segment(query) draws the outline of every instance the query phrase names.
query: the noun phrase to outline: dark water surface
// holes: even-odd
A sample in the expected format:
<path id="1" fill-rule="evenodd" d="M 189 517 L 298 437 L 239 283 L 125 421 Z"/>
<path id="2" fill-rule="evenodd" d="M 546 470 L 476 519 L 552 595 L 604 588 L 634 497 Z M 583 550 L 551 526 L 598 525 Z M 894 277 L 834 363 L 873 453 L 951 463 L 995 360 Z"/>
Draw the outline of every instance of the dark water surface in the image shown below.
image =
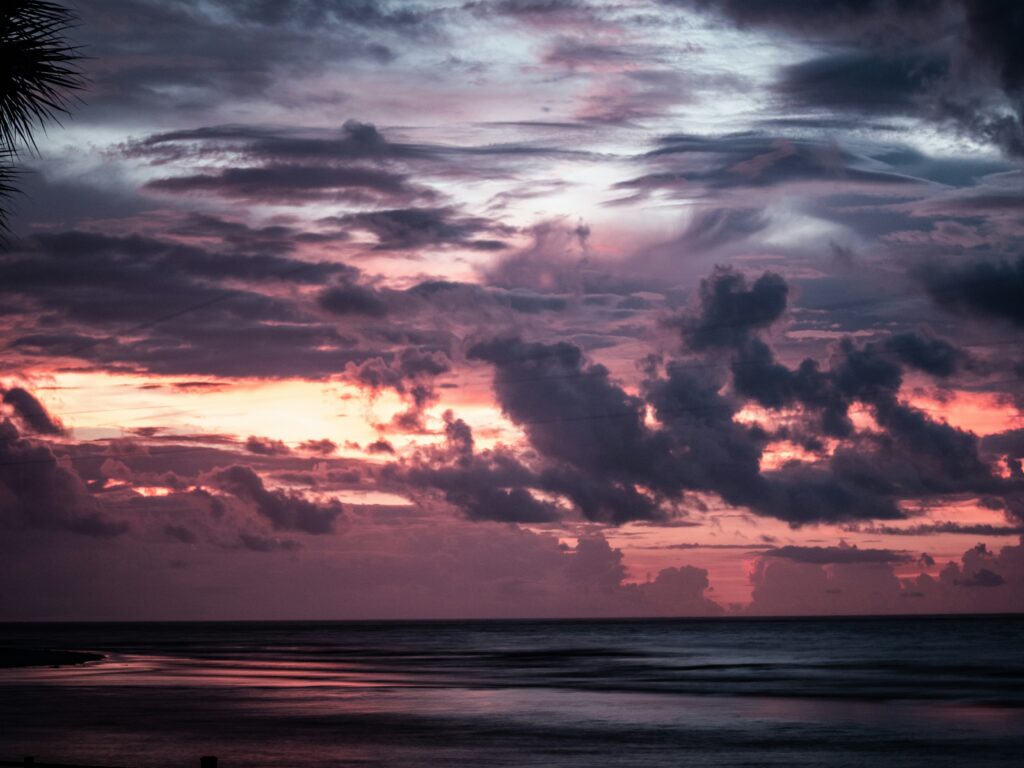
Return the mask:
<path id="1" fill-rule="evenodd" d="M 709 621 L 129 624 L 0 625 L 0 647 L 100 651 L 104 661 L 62 668 L 0 669 L 0 761 L 33 754 L 39 760 L 164 768 L 197 766 L 199 754 L 218 754 L 222 768 L 372 765 L 399 766 L 1016 766 L 1024 765 L 1024 617 L 991 618 Z"/>

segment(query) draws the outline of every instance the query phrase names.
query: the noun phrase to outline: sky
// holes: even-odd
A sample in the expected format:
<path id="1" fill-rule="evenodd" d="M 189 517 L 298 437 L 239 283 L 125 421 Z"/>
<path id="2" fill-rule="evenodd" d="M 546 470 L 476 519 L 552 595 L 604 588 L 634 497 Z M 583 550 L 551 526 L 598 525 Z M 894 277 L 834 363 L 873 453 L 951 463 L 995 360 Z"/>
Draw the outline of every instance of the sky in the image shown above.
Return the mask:
<path id="1" fill-rule="evenodd" d="M 1024 48 L 1024 8 L 1012 0 L 842 0 L 811 4 L 789 0 L 472 0 L 411 3 L 372 0 L 76 0 L 74 41 L 88 82 L 70 112 L 26 153 L 0 269 L 0 619 L 337 619 L 1024 612 Z"/>

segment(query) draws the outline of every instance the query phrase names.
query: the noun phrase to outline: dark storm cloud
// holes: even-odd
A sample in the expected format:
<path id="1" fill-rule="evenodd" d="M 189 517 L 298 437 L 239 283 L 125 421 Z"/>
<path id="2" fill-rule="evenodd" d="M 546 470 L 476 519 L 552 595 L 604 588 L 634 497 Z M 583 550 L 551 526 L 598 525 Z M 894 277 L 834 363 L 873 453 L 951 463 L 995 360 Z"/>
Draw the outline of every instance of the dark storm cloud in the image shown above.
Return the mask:
<path id="1" fill-rule="evenodd" d="M 836 111 L 884 114 L 918 113 L 925 111 L 928 90 L 947 75 L 949 65 L 945 58 L 907 55 L 885 55 L 857 52 L 832 55 L 790 66 L 783 70 L 779 91 L 788 101 L 798 106 L 822 107 Z"/>
<path id="2" fill-rule="evenodd" d="M 963 354 L 945 340 L 906 332 L 860 346 L 847 339 L 841 341 L 828 371 L 809 358 L 794 370 L 775 362 L 773 350 L 756 335 L 779 319 L 785 310 L 788 287 L 781 277 L 767 272 L 751 284 L 740 273 L 719 269 L 702 285 L 700 306 L 676 322 L 693 348 L 719 348 L 733 353 L 733 385 L 738 393 L 772 409 L 799 404 L 807 417 L 817 418 L 820 431 L 846 440 L 827 461 L 762 472 L 759 464 L 767 435 L 733 420 L 742 403 L 721 395 L 723 380 L 684 363 L 669 362 L 662 377 L 652 368 L 639 399 L 613 384 L 603 366 L 587 365 L 579 349 L 569 344 L 529 344 L 515 338 L 477 344 L 467 355 L 495 365 L 494 390 L 505 413 L 524 430 L 543 461 L 531 486 L 565 496 L 588 518 L 616 522 L 658 516 L 662 504 L 678 498 L 687 490 L 714 492 L 727 502 L 800 525 L 817 521 L 902 518 L 898 500 L 953 493 L 1012 494 L 1016 481 L 999 479 L 980 455 L 977 436 L 933 418 L 898 399 L 905 364 L 943 378 L 953 375 Z M 848 413 L 855 403 L 871 408 L 882 434 L 857 433 Z M 662 426 L 654 429 L 640 415 L 650 405 Z"/>
<path id="3" fill-rule="evenodd" d="M 798 562 L 820 564 L 877 563 L 904 563 L 914 560 L 909 554 L 886 549 L 861 549 L 855 546 L 822 547 L 814 546 L 784 546 L 766 550 L 762 554 L 768 556 L 788 559 Z"/>
<path id="4" fill-rule="evenodd" d="M 125 155 L 146 158 L 159 162 L 189 156 L 194 153 L 199 156 L 214 155 L 228 151 L 244 153 L 247 157 L 265 162 L 294 163 L 305 161 L 341 161 L 413 159 L 429 157 L 427 147 L 387 140 L 374 125 L 349 118 L 339 130 L 311 135 L 307 132 L 249 125 L 206 126 L 154 134 L 124 146 Z"/>
<path id="5" fill-rule="evenodd" d="M 209 306 L 208 312 L 252 320 L 258 318 L 283 322 L 295 321 L 298 317 L 292 306 L 259 293 L 240 290 L 221 290 L 203 278 L 235 278 L 241 280 L 287 279 L 298 283 L 343 271 L 329 264 L 306 264 L 273 257 L 250 257 L 205 251 L 168 242 L 136 237 L 116 238 L 77 232 L 39 236 L 22 243 L 20 248 L 0 256 L 0 294 L 20 295 L 45 308 L 61 312 L 71 319 L 100 325 L 143 322 L 196 305 Z"/>
<path id="6" fill-rule="evenodd" d="M 732 419 L 740 406 L 719 394 L 723 381 L 695 374 L 684 364 L 668 363 L 664 379 L 652 373 L 644 385 L 643 399 L 632 396 L 610 381 L 606 368 L 586 364 L 579 349 L 571 344 L 530 344 L 511 338 L 477 345 L 468 352 L 470 359 L 486 360 L 495 366 L 495 393 L 507 416 L 524 429 L 532 446 L 544 460 L 533 481 L 535 487 L 566 496 L 587 519 L 618 523 L 636 519 L 657 519 L 666 515 L 663 505 L 678 500 L 686 490 L 715 492 L 728 502 L 799 525 L 814 522 L 903 517 L 892 500 L 856 483 L 819 469 L 787 469 L 762 475 L 759 462 L 765 437 Z M 644 420 L 645 403 L 651 405 L 663 428 L 650 428 Z"/>
<path id="7" fill-rule="evenodd" d="M 299 495 L 281 490 L 273 491 L 266 489 L 260 476 L 251 467 L 235 465 L 212 472 L 208 479 L 219 488 L 252 505 L 257 513 L 268 519 L 275 529 L 299 531 L 311 534 L 324 534 L 333 532 L 338 519 L 344 517 L 341 505 L 334 500 L 322 505 L 311 502 Z"/>
<path id="8" fill-rule="evenodd" d="M 0 527 L 11 529 L 35 529 L 64 531 L 94 537 L 114 537 L 125 533 L 129 528 L 126 523 L 109 519 L 91 495 L 82 480 L 75 471 L 62 464 L 49 446 L 20 437 L 19 430 L 7 419 L 0 421 Z"/>
<path id="9" fill-rule="evenodd" d="M 88 69 L 93 85 L 85 117 L 109 114 L 128 115 L 139 109 L 199 114 L 224 102 L 225 97 L 279 99 L 287 103 L 287 96 L 276 89 L 280 79 L 298 72 L 319 73 L 328 62 L 365 60 L 383 66 L 394 60 L 409 38 L 437 38 L 436 12 L 362 0 L 341 3 L 295 0 L 239 2 L 188 0 L 168 4 L 157 0 L 82 0 L 77 5 L 83 24 L 74 30 L 75 42 L 82 44 L 90 57 L 103 65 Z M 320 96 L 338 101 L 345 96 L 339 89 Z"/>
<path id="10" fill-rule="evenodd" d="M 350 362 L 365 359 L 369 354 L 357 350 L 358 340 L 341 332 L 293 294 L 277 296 L 266 292 L 287 284 L 322 283 L 337 275 L 351 281 L 359 272 L 343 264 L 301 261 L 278 255 L 252 254 L 233 245 L 194 246 L 139 236 L 117 237 L 73 232 L 32 237 L 0 257 L 0 295 L 16 297 L 40 310 L 34 331 L 27 321 L 10 345 L 25 354 L 80 357 L 98 364 L 163 373 L 233 376 L 308 376 L 317 378 L 339 372 Z M 118 331 L 133 330 L 120 339 Z M 202 222 L 208 231 L 214 224 Z"/>
<path id="11" fill-rule="evenodd" d="M 309 129 L 244 125 L 204 126 L 154 134 L 125 144 L 120 150 L 126 157 L 145 159 L 158 166 L 174 161 L 242 157 L 255 167 L 350 167 L 357 168 L 386 166 L 417 170 L 455 178 L 464 178 L 469 174 L 491 176 L 496 170 L 488 165 L 468 169 L 466 163 L 509 160 L 515 162 L 532 157 L 545 158 L 555 156 L 588 157 L 587 153 L 569 148 L 528 143 L 495 143 L 480 145 L 459 145 L 412 143 L 391 140 L 372 124 L 349 118 L 339 129 Z M 500 170 L 504 176 L 515 170 L 514 166 Z"/>
<path id="12" fill-rule="evenodd" d="M 969 51 L 993 70 L 999 84 L 1007 95 L 1015 115 L 991 117 L 975 112 L 964 118 L 967 125 L 989 138 L 1012 154 L 1024 154 L 1024 130 L 1021 123 L 1024 118 L 1024 56 L 1019 41 L 1024 32 L 1024 8 L 1014 0 L 993 0 L 981 3 L 962 0 L 967 24 L 966 38 Z"/>
<path id="13" fill-rule="evenodd" d="M 439 208 L 411 208 L 373 211 L 350 214 L 338 219 L 337 224 L 367 232 L 377 239 L 374 250 L 411 250 L 424 248 L 453 246 L 482 251 L 495 251 L 506 247 L 505 243 L 492 238 L 482 238 L 477 235 L 495 230 L 494 222 L 484 218 L 459 215 L 453 207 Z"/>
<path id="14" fill-rule="evenodd" d="M 522 485 L 565 496 L 588 519 L 619 523 L 629 520 L 663 517 L 651 498 L 637 491 L 635 483 L 648 481 L 661 470 L 662 474 L 656 481 L 663 486 L 676 485 L 665 468 L 650 467 L 651 460 L 665 465 L 666 455 L 652 444 L 654 437 L 642 424 L 641 401 L 610 382 L 607 370 L 600 366 L 586 366 L 581 349 L 570 344 L 529 344 L 513 337 L 476 344 L 468 352 L 469 358 L 489 361 L 496 367 L 495 386 L 502 408 L 512 421 L 521 425 L 546 464 L 535 473 L 520 467 L 511 476 Z M 545 504 L 543 508 L 533 505 L 531 515 L 557 516 L 557 509 Z"/>
<path id="15" fill-rule="evenodd" d="M 740 405 L 718 394 L 723 382 L 712 377 L 694 375 L 686 365 L 669 363 L 665 379 L 653 379 L 646 384 L 649 400 L 674 442 L 678 476 L 687 488 L 717 493 L 730 504 L 748 507 L 760 514 L 776 517 L 797 526 L 814 522 L 903 517 L 894 502 L 854 479 L 839 477 L 827 468 L 788 466 L 773 472 L 761 473 L 760 458 L 767 436 L 733 420 Z"/>
<path id="16" fill-rule="evenodd" d="M 665 0 L 668 4 L 689 5 L 722 13 L 742 25 L 760 25 L 818 33 L 829 36 L 843 37 L 864 35 L 867 31 L 862 25 L 873 23 L 874 19 L 884 20 L 899 19 L 909 22 L 916 19 L 928 20 L 942 8 L 944 0 L 834 0 L 830 2 L 808 3 L 797 0 L 679 0 Z"/>
<path id="17" fill-rule="evenodd" d="M 1024 458 L 1024 428 L 1020 428 L 989 435 L 983 438 L 982 446 L 985 451 L 996 453 L 1005 454 L 1015 458 Z"/>
<path id="18" fill-rule="evenodd" d="M 525 478 L 509 477 L 505 467 L 491 465 L 484 459 L 467 467 L 421 470 L 410 473 L 410 478 L 441 490 L 447 501 L 457 507 L 471 520 L 487 520 L 513 523 L 542 523 L 557 520 L 560 516 L 559 511 L 550 504 L 537 499 L 524 487 L 517 485 L 507 486 L 511 482 Z"/>
<path id="19" fill-rule="evenodd" d="M 847 0 L 831 3 L 766 2 L 762 0 L 730 0 L 721 4 L 701 0 L 663 0 L 670 4 L 685 5 L 723 14 L 742 27 L 764 27 L 817 43 L 846 49 L 784 70 L 779 90 L 798 103 L 825 109 L 911 113 L 954 126 L 1015 156 L 1024 152 L 1024 57 L 1017 42 L 1024 33 L 1024 12 L 1015 0 L 976 2 L 969 0 Z"/>
<path id="20" fill-rule="evenodd" d="M 884 349 L 893 353 L 901 362 L 910 367 L 938 377 L 948 377 L 954 374 L 966 358 L 965 353 L 946 340 L 909 332 L 896 334 L 887 338 L 883 345 Z"/>
<path id="21" fill-rule="evenodd" d="M 344 371 L 348 365 L 372 359 L 400 343 L 450 348 L 452 332 L 434 329 L 436 316 L 471 327 L 508 321 L 509 313 L 528 314 L 565 310 L 566 298 L 440 281 L 422 283 L 406 291 L 361 285 L 359 271 L 338 262 L 305 262 L 287 255 L 304 238 L 302 231 L 279 227 L 252 228 L 219 218 L 190 216 L 172 226 L 204 239 L 202 246 L 142 236 L 115 237 L 79 231 L 31 237 L 0 257 L 0 295 L 18 303 L 24 318 L 8 347 L 26 355 L 77 357 L 118 370 L 144 370 L 165 374 L 320 378 Z M 314 294 L 288 287 L 328 283 L 335 278 L 337 283 Z M 388 323 L 370 323 L 387 316 Z"/>
<path id="22" fill-rule="evenodd" d="M 652 371 L 643 388 L 643 399 L 631 396 L 611 382 L 603 366 L 586 365 L 579 349 L 569 344 L 528 344 L 514 338 L 477 345 L 469 350 L 469 358 L 490 361 L 495 367 L 495 393 L 509 418 L 522 427 L 542 460 L 528 486 L 566 497 L 585 518 L 618 524 L 630 520 L 664 518 L 666 506 L 677 502 L 686 491 L 714 492 L 730 504 L 748 507 L 759 514 L 777 517 L 797 526 L 814 522 L 903 517 L 893 498 L 862 483 L 854 476 L 845 477 L 825 469 L 789 467 L 765 474 L 760 471 L 761 452 L 766 439 L 763 434 L 732 419 L 740 406 L 718 393 L 723 381 L 693 375 L 685 364 L 669 363 L 664 378 Z M 650 428 L 641 416 L 649 404 L 663 427 Z"/>
<path id="23" fill-rule="evenodd" d="M 852 427 L 846 416 L 846 401 L 834 388 L 827 374 L 822 372 L 816 360 L 806 359 L 794 371 L 776 361 L 772 349 L 760 339 L 751 339 L 739 349 L 732 363 L 733 383 L 739 393 L 766 407 L 778 409 L 798 401 L 810 407 L 827 410 L 828 415 L 824 420 L 823 428 L 826 434 L 841 436 L 848 434 Z"/>
<path id="24" fill-rule="evenodd" d="M 2 401 L 13 409 L 15 417 L 27 426 L 33 433 L 43 435 L 64 435 L 64 429 L 60 422 L 50 415 L 46 409 L 32 394 L 20 387 L 14 387 L 4 391 L 0 389 L 3 395 Z"/>
<path id="25" fill-rule="evenodd" d="M 732 420 L 739 404 L 719 392 L 724 382 L 714 369 L 695 369 L 679 362 L 670 362 L 665 367 L 665 377 L 650 376 L 644 384 L 644 396 L 663 425 L 665 434 L 671 438 L 671 449 L 676 458 L 671 471 L 685 488 L 721 493 L 731 503 L 745 505 L 766 494 L 767 485 L 760 473 L 762 441 L 746 427 Z"/>
<path id="26" fill-rule="evenodd" d="M 847 412 L 854 401 L 869 403 L 894 418 L 904 407 L 896 403 L 896 395 L 903 380 L 901 363 L 940 378 L 950 377 L 967 356 L 948 341 L 911 332 L 893 335 L 880 342 L 869 342 L 861 348 L 844 338 L 835 349 L 831 370 L 822 370 L 817 360 L 807 358 L 793 370 L 776 362 L 771 348 L 760 339 L 750 339 L 738 348 L 732 362 L 733 383 L 739 393 L 766 407 L 777 408 L 798 404 L 819 414 L 821 430 L 828 436 L 848 437 L 853 428 Z"/>
<path id="27" fill-rule="evenodd" d="M 448 503 L 457 508 L 470 520 L 524 523 L 541 523 L 556 521 L 562 515 L 556 506 L 533 495 L 529 488 L 540 488 L 540 479 L 506 450 L 475 452 L 472 430 L 463 420 L 454 418 L 449 411 L 445 416 L 446 422 L 444 447 L 426 456 L 420 456 L 413 465 L 398 475 L 415 486 L 438 489 Z"/>
<path id="28" fill-rule="evenodd" d="M 659 490 L 678 487 L 666 465 L 667 451 L 643 424 L 643 403 L 612 382 L 608 370 L 599 365 L 587 365 L 579 348 L 566 342 L 549 345 L 508 338 L 477 344 L 467 352 L 468 359 L 487 361 L 495 366 L 494 389 L 504 412 L 525 430 L 533 447 L 563 468 L 554 470 L 550 482 L 585 500 L 593 518 L 621 522 L 658 516 L 655 507 L 631 487 L 637 483 L 655 482 Z M 518 380 L 531 379 L 526 386 Z"/>
<path id="29" fill-rule="evenodd" d="M 933 299 L 938 305 L 950 311 L 991 320 L 1002 320 L 1017 326 L 1024 326 L 1024 257 L 996 261 L 983 261 L 958 265 L 929 265 L 918 270 L 918 276 Z"/>
<path id="30" fill-rule="evenodd" d="M 769 327 L 781 317 L 787 305 L 788 285 L 780 275 L 766 272 L 748 288 L 744 274 L 719 266 L 710 277 L 702 280 L 700 287 L 700 309 L 696 319 L 684 318 L 679 325 L 690 348 L 698 350 L 716 347 L 736 347 L 742 345 L 753 331 Z"/>
<path id="31" fill-rule="evenodd" d="M 319 306 L 333 314 L 341 316 L 364 316 L 378 318 L 385 316 L 388 312 L 387 304 L 371 289 L 354 284 L 346 283 L 341 285 L 330 287 L 321 292 L 316 300 Z"/>
<path id="32" fill-rule="evenodd" d="M 131 263 L 171 274 L 180 273 L 197 278 L 320 283 L 335 275 L 351 274 L 354 270 L 342 264 L 327 262 L 300 262 L 285 257 L 303 240 L 303 233 L 284 227 L 253 230 L 243 225 L 194 214 L 177 226 L 172 227 L 170 234 L 182 234 L 220 238 L 221 244 L 211 247 L 189 245 L 169 239 L 152 238 L 138 235 L 116 236 L 76 230 L 35 235 L 20 241 L 14 252 L 36 260 L 47 258 L 57 261 L 59 266 L 71 265 L 80 269 L 84 266 L 114 272 L 109 262 L 117 262 L 126 267 Z M 39 280 L 28 264 L 11 256 L 4 259 L 3 268 L 12 272 L 12 280 Z M 56 283 L 66 278 L 59 269 L 54 276 Z"/>
<path id="33" fill-rule="evenodd" d="M 815 429 L 837 438 L 854 438 L 854 444 L 836 449 L 829 462 L 831 476 L 850 488 L 860 488 L 881 498 L 906 498 L 956 492 L 1010 492 L 1012 485 L 1000 481 L 981 457 L 977 435 L 935 420 L 926 413 L 897 399 L 903 379 L 900 356 L 891 354 L 887 344 L 869 343 L 859 348 L 847 339 L 841 342 L 831 368 L 822 372 L 815 361 L 808 359 L 792 370 L 775 362 L 771 350 L 757 338 L 740 349 L 733 361 L 734 383 L 738 391 L 767 407 L 776 408 L 797 403 L 819 419 Z M 884 434 L 866 439 L 856 436 L 848 413 L 851 406 L 858 402 L 870 407 Z M 908 349 L 916 355 L 921 348 L 930 349 L 921 338 L 909 345 L 906 337 L 897 337 L 899 352 L 905 356 Z M 937 362 L 930 357 L 913 361 L 938 370 L 936 375 L 945 375 L 945 355 Z"/>
<path id="34" fill-rule="evenodd" d="M 435 197 L 433 191 L 410 184 L 407 176 L 374 169 L 350 167 L 340 168 L 294 165 L 269 165 L 255 168 L 226 168 L 215 174 L 201 174 L 158 179 L 147 183 L 146 187 L 153 190 L 177 193 L 210 193 L 230 198 L 287 204 L 297 204 L 316 198 L 362 202 L 378 201 L 407 202 Z"/>
<path id="35" fill-rule="evenodd" d="M 323 229 L 311 231 L 279 224 L 251 227 L 244 223 L 201 213 L 189 213 L 180 223 L 169 226 L 167 231 L 170 235 L 216 239 L 226 252 L 250 255 L 281 256 L 293 252 L 299 246 L 306 244 L 327 244 L 347 241 L 350 236 L 347 232 L 335 229 Z M 316 275 L 316 269 L 312 267 L 308 270 L 295 271 L 295 277 L 301 280 L 320 281 L 324 275 Z M 327 274 L 349 271 L 355 274 L 355 270 L 336 263 L 322 266 L 329 267 Z M 291 277 L 292 270 L 280 270 L 276 274 L 282 278 Z"/>

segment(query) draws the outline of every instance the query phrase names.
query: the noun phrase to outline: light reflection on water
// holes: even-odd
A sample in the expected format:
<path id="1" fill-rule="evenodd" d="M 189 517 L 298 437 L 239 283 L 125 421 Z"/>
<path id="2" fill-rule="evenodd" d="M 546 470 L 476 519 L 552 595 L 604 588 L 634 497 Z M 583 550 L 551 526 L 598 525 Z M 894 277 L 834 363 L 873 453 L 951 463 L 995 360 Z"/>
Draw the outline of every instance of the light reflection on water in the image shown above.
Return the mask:
<path id="1" fill-rule="evenodd" d="M 66 685 L 155 686 L 242 686 L 295 688 L 312 687 L 357 687 L 400 686 L 408 683 L 399 676 L 377 675 L 375 679 L 355 665 L 326 664 L 314 662 L 259 661 L 194 659 L 179 657 L 130 654 L 109 654 L 104 660 L 76 666 L 53 668 L 32 668 L 9 670 L 3 676 L 3 682 L 42 683 Z"/>
<path id="2" fill-rule="evenodd" d="M 679 765 L 780 765 L 1017 766 L 1024 733 L 1024 668 L 1019 652 L 1024 620 L 982 622 L 736 623 L 721 622 L 539 623 L 472 625 L 116 625 L 61 628 L 0 627 L 3 644 L 101 651 L 106 659 L 77 667 L 0 670 L 0 760 L 32 753 L 44 760 L 166 767 L 192 766 L 199 753 L 219 754 L 225 768 L 371 764 L 402 766 L 439 765 Z"/>

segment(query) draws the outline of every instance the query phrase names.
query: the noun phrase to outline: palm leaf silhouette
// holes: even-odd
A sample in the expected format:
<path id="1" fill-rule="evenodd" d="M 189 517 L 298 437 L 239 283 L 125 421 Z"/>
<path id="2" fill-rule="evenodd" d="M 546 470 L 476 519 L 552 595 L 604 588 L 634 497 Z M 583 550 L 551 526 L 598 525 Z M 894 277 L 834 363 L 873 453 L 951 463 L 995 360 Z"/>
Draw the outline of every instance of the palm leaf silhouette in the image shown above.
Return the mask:
<path id="1" fill-rule="evenodd" d="M 74 14 L 66 8 L 48 0 L 2 0 L 0 11 L 0 229 L 6 229 L 6 202 L 16 190 L 14 161 L 21 146 L 36 150 L 34 131 L 63 114 L 67 114 L 72 92 L 82 87 L 85 82 L 77 66 L 79 52 L 65 40 L 64 34 L 74 20 Z"/>

